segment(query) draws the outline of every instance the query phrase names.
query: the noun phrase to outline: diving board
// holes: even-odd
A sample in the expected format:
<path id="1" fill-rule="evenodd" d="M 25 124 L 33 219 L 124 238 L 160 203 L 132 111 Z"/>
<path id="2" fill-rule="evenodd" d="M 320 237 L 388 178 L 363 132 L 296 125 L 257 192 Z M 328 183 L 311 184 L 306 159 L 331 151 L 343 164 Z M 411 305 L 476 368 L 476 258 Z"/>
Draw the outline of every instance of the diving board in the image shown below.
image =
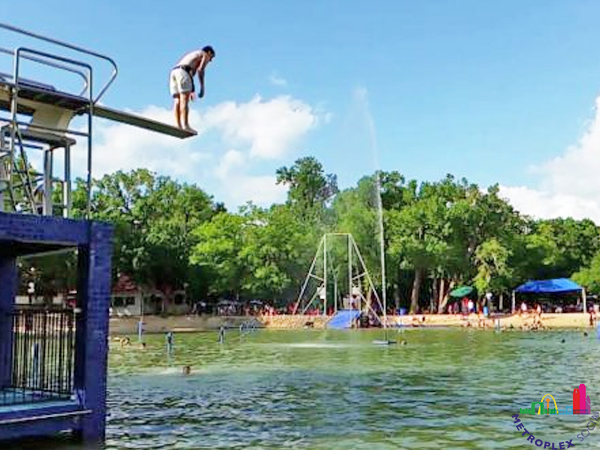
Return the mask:
<path id="1" fill-rule="evenodd" d="M 98 117 L 126 124 L 182 139 L 196 136 L 196 134 L 180 128 L 138 115 L 127 112 L 121 111 L 103 106 L 95 105 L 93 108 L 93 115 Z"/>
<path id="2" fill-rule="evenodd" d="M 62 117 L 57 123 L 50 123 L 46 120 L 41 121 L 37 120 L 34 124 L 42 127 L 66 129 L 68 124 L 74 115 L 89 113 L 90 107 L 90 100 L 83 97 L 59 91 L 48 85 L 34 84 L 34 82 L 25 81 L 19 83 L 18 90 L 19 106 L 25 111 L 29 112 L 35 117 L 38 111 L 49 111 L 52 117 Z M 195 136 L 196 134 L 162 122 L 131 113 L 96 104 L 92 109 L 92 115 L 95 116 L 178 138 L 183 139 Z M 10 92 L 16 86 L 11 82 L 0 78 L 0 109 L 10 110 Z"/>

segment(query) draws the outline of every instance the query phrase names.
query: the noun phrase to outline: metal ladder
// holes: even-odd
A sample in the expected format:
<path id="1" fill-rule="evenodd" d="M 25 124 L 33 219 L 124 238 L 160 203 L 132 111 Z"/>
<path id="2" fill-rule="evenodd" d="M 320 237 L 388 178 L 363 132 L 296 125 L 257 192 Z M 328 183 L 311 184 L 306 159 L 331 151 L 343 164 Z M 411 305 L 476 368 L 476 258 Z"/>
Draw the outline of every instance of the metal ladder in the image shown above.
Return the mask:
<path id="1" fill-rule="evenodd" d="M 87 149 L 86 218 L 91 213 L 92 161 L 92 131 L 94 106 L 107 90 L 117 76 L 118 70 L 116 63 L 109 57 L 77 46 L 33 33 L 1 22 L 0 28 L 104 60 L 112 65 L 112 74 L 95 97 L 93 91 L 93 67 L 86 62 L 26 47 L 19 47 L 13 50 L 0 47 L 0 52 L 12 56 L 13 74 L 0 73 L 0 77 L 7 83 L 0 83 L 9 102 L 9 113 L 7 118 L 0 117 L 0 211 L 7 209 L 14 212 L 47 215 L 54 215 L 56 206 L 60 209 L 63 217 L 71 217 L 71 149 L 76 142 L 72 136 L 79 136 L 85 140 Z M 83 84 L 81 91 L 75 94 L 58 92 L 50 86 L 23 78 L 21 74 L 24 59 L 39 64 L 75 74 L 81 77 Z M 87 114 L 86 126 L 83 131 L 68 129 L 73 116 Z M 43 155 L 43 168 L 40 172 L 32 169 L 30 151 L 41 151 Z M 54 156 L 57 151 L 64 152 L 64 164 L 62 176 L 54 176 Z M 45 88 L 48 95 L 57 100 L 56 104 L 43 99 Z M 32 115 L 31 122 L 20 119 L 23 114 Z M 61 191 L 55 195 L 57 188 Z"/>

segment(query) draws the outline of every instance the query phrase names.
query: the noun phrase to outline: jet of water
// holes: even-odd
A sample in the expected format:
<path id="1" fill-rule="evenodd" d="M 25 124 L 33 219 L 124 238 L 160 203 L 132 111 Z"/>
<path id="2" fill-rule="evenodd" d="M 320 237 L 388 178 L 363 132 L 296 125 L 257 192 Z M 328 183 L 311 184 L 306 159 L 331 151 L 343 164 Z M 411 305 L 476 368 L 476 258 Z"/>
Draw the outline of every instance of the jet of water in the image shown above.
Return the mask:
<path id="1" fill-rule="evenodd" d="M 386 283 L 386 270 L 385 253 L 384 230 L 383 211 L 381 195 L 381 179 L 380 174 L 381 170 L 379 160 L 375 124 L 370 110 L 368 98 L 368 93 L 365 88 L 359 88 L 356 92 L 357 97 L 362 107 L 366 124 L 368 128 L 371 149 L 376 172 L 375 180 L 376 184 L 376 202 L 377 206 L 379 235 L 382 290 L 383 324 L 384 329 L 387 329 L 387 306 Z"/>

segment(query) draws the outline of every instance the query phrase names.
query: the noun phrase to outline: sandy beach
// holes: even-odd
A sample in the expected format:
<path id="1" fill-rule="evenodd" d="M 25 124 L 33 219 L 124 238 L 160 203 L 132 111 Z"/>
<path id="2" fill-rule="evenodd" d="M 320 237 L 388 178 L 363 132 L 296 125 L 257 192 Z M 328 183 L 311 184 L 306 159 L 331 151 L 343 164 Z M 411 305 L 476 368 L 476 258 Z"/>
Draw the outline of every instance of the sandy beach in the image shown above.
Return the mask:
<path id="1" fill-rule="evenodd" d="M 329 318 L 318 316 L 281 315 L 277 316 L 173 316 L 164 318 L 157 316 L 147 316 L 143 318 L 143 325 L 145 333 L 163 333 L 168 331 L 179 332 L 194 332 L 218 330 L 222 326 L 229 328 L 237 328 L 250 325 L 272 329 L 301 329 L 307 326 L 317 329 L 324 329 Z M 518 329 L 529 328 L 534 322 L 534 315 L 521 316 L 517 314 L 513 315 L 493 317 L 480 321 L 477 315 L 467 317 L 456 315 L 424 315 L 388 316 L 388 324 L 391 326 L 430 327 L 446 326 L 451 327 L 466 327 L 495 329 L 498 319 L 502 328 L 511 328 Z M 591 329 L 589 322 L 589 315 L 581 313 L 571 313 L 567 314 L 543 314 L 541 318 L 543 330 L 565 329 Z M 137 334 L 139 318 L 135 317 L 127 318 L 110 318 L 110 334 L 114 336 Z"/>

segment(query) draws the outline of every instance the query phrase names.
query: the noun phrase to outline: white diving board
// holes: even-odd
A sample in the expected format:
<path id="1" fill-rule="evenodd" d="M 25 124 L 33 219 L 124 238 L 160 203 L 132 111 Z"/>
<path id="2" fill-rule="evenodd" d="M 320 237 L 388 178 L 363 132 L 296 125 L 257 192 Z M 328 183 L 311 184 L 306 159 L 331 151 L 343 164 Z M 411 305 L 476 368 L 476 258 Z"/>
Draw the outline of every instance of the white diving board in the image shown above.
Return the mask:
<path id="1" fill-rule="evenodd" d="M 165 123 L 153 120 L 145 117 L 95 104 L 93 111 L 93 115 L 98 117 L 126 124 L 182 139 L 196 136 L 196 134 Z"/>
<path id="2" fill-rule="evenodd" d="M 55 116 L 59 109 L 67 113 L 61 122 L 60 128 L 67 128 L 64 122 L 69 122 L 74 114 L 83 114 L 89 112 L 89 99 L 58 91 L 50 86 L 47 88 L 37 83 L 24 81 L 19 83 L 19 105 L 23 112 L 33 112 L 32 124 L 36 122 L 35 118 L 37 110 L 43 110 L 45 106 L 52 108 L 49 114 Z M 183 139 L 196 136 L 196 134 L 165 123 L 127 112 L 122 111 L 95 104 L 93 108 L 93 116 L 99 117 Z M 15 84 L 0 77 L 0 109 L 10 110 L 10 92 Z M 38 125 L 47 126 L 44 122 Z"/>

